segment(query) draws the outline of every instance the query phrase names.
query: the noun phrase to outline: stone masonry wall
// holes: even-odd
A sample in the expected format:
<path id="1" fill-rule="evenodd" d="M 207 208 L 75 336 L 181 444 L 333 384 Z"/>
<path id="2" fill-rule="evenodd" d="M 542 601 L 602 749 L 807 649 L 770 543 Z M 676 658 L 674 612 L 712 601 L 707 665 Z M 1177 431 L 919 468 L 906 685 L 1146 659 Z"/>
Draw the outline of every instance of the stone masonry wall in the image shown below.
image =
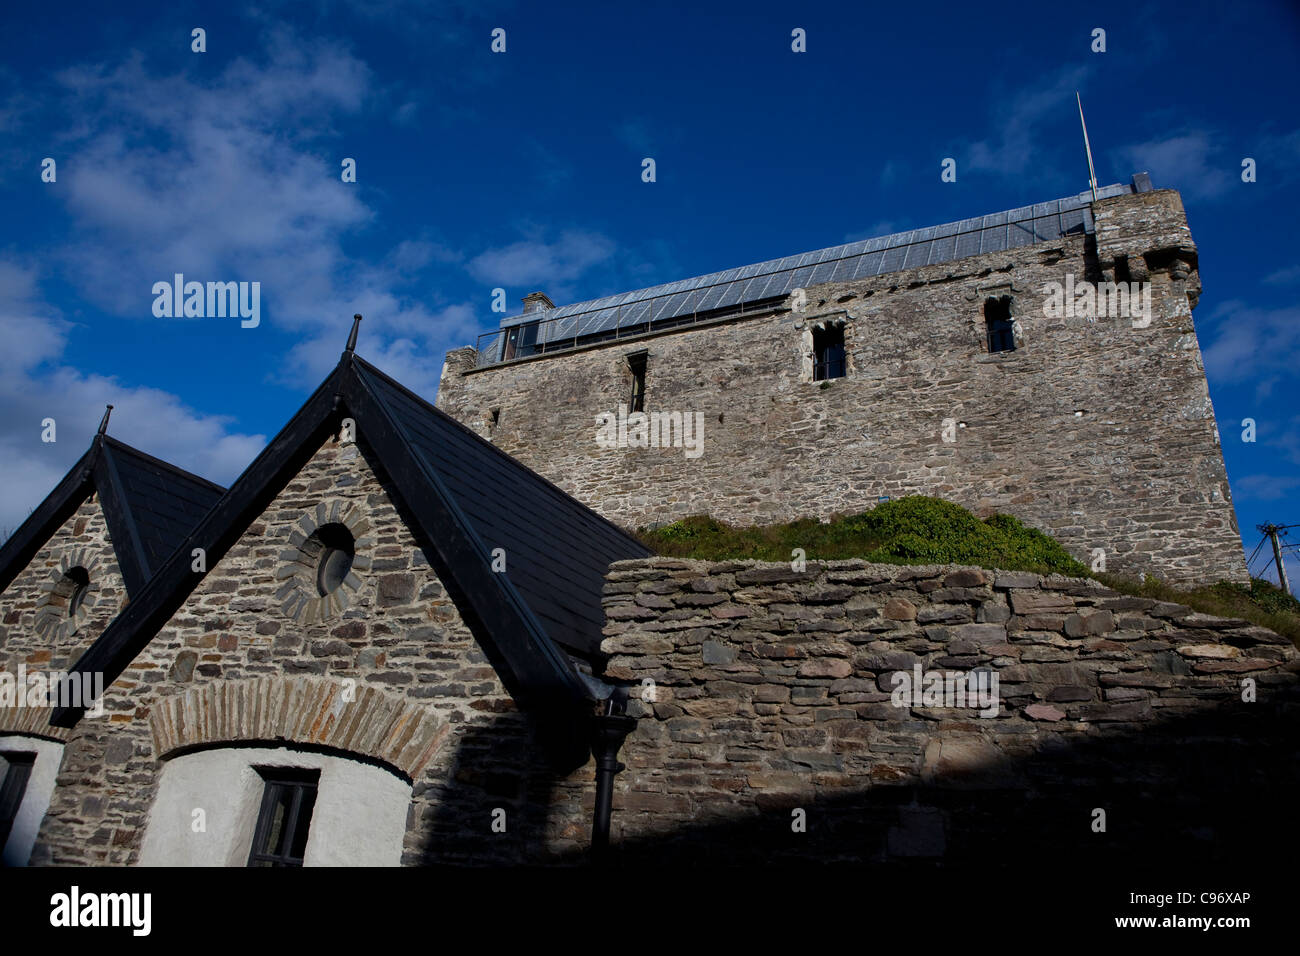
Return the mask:
<path id="1" fill-rule="evenodd" d="M 1099 238 L 1078 236 L 857 281 L 812 287 L 775 313 L 476 369 L 472 348 L 448 353 L 437 405 L 611 520 L 633 528 L 705 512 L 728 522 L 750 524 L 868 510 L 882 496 L 921 494 L 946 498 L 981 513 L 1005 511 L 1057 537 L 1076 557 L 1091 564 L 1100 548 L 1112 573 L 1156 573 L 1175 581 L 1245 580 L 1246 571 L 1191 311 L 1200 290 L 1195 251 L 1178 194 L 1167 190 L 1103 200 L 1094 206 Z M 683 448 L 602 448 L 596 443 L 596 416 L 616 412 L 631 392 L 626 354 L 647 348 L 646 410 L 703 414 L 704 454 L 688 459 Z M 1144 329 L 1128 318 L 1046 317 L 1043 286 L 1081 280 L 1124 279 L 1151 283 L 1153 315 Z M 813 383 L 807 357 L 810 326 L 843 320 L 849 373 L 844 379 Z M 989 354 L 982 310 L 986 297 L 1011 296 L 1018 349 Z"/>
<path id="2" fill-rule="evenodd" d="M 127 594 L 102 510 L 93 493 L 35 555 L 31 562 L 0 595 L 0 669 L 16 677 L 19 663 L 25 664 L 28 673 L 66 670 L 76 661 L 126 604 Z M 50 603 L 51 590 L 66 569 L 79 566 L 88 568 L 90 585 L 81 612 L 75 616 L 68 615 L 66 605 Z M 0 731 L 19 728 L 30 715 L 24 708 L 0 708 Z M 57 729 L 41 730 L 51 736 L 61 736 Z"/>
<path id="3" fill-rule="evenodd" d="M 654 558 L 613 564 L 605 588 L 607 676 L 634 687 L 628 711 L 640 719 L 623 747 L 614 801 L 614 838 L 626 862 L 688 860 L 756 863 L 787 857 L 816 860 L 1021 862 L 1067 881 L 1074 864 L 1113 866 L 1145 859 L 1208 861 L 1279 850 L 1278 818 L 1288 813 L 1296 791 L 1297 651 L 1288 640 L 1262 627 L 1192 612 L 1184 606 L 1118 595 L 1093 581 L 957 567 L 901 567 L 840 560 L 795 571 L 789 565 Z M 999 713 L 987 719 L 964 707 L 893 705 L 894 673 L 964 673 L 987 668 L 999 676 Z M 802 809 L 806 832 L 792 830 L 793 812 Z M 1097 808 L 1108 815 L 1105 832 L 1093 829 Z"/>
<path id="4" fill-rule="evenodd" d="M 239 741 L 262 726 L 298 727 L 300 737 L 324 744 L 344 744 L 403 769 L 417 766 L 402 863 L 524 861 L 587 845 L 593 776 L 589 768 L 557 780 L 537 755 L 532 724 L 515 706 L 411 532 L 406 517 L 365 455 L 361 445 L 327 443 L 209 572 L 174 616 L 107 691 L 103 718 L 84 717 L 72 731 L 52 801 L 33 853 L 33 865 L 134 864 L 163 765 L 159 743 L 201 739 L 211 745 L 213 733 Z M 359 537 L 346 610 L 307 606 L 293 598 L 293 558 L 308 526 L 348 512 Z M 212 709 L 260 699 L 268 710 L 285 709 L 274 722 Z M 357 703 L 339 705 L 328 684 L 355 680 Z M 348 707 L 382 707 L 396 718 L 354 720 Z M 507 832 L 492 833 L 492 810 L 506 809 Z M 381 741 L 386 727 L 401 736 Z M 184 727 L 186 713 L 202 727 Z"/>

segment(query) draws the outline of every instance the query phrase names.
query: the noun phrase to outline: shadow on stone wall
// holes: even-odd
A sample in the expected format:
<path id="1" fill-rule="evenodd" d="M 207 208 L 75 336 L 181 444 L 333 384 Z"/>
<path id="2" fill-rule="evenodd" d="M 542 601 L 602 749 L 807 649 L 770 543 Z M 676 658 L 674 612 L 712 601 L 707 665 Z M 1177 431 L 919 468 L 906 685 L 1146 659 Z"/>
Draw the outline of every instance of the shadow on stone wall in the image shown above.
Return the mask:
<path id="1" fill-rule="evenodd" d="M 1287 865 L 1300 849 L 1292 814 L 1297 794 L 1297 738 L 1300 689 L 1271 689 L 1268 702 L 1223 706 L 1146 727 L 1143 731 L 1090 738 L 994 766 L 978 766 L 962 777 L 911 784 L 879 783 L 834 797 L 768 792 L 760 797 L 760 812 L 729 818 L 724 807 L 713 818 L 651 834 L 652 824 L 619 808 L 624 794 L 615 795 L 613 865 L 629 866 L 674 864 L 757 865 L 776 863 L 900 863 L 907 866 L 976 868 L 1007 865 L 1064 878 L 1076 871 L 1111 873 L 1117 877 L 1145 866 L 1214 865 L 1216 873 L 1264 873 L 1255 867 Z M 806 810 L 807 832 L 792 832 L 792 809 Z M 1094 807 L 1106 812 L 1106 833 L 1092 832 Z M 619 839 L 620 818 L 640 831 L 634 838 Z"/>
<path id="2" fill-rule="evenodd" d="M 559 793 L 567 776 L 545 763 L 537 724 L 518 714 L 498 716 L 465 729 L 448 742 L 457 749 L 447 780 L 434 784 L 422 779 L 414 785 L 412 814 L 422 814 L 419 845 L 404 852 L 403 865 L 497 865 L 581 862 L 582 852 L 574 852 L 588 843 L 587 828 L 581 824 L 590 818 L 591 788 L 568 787 L 567 793 Z M 494 820 L 502 819 L 497 810 L 504 810 L 504 832 L 493 831 Z M 553 807 L 564 820 L 552 821 Z"/>

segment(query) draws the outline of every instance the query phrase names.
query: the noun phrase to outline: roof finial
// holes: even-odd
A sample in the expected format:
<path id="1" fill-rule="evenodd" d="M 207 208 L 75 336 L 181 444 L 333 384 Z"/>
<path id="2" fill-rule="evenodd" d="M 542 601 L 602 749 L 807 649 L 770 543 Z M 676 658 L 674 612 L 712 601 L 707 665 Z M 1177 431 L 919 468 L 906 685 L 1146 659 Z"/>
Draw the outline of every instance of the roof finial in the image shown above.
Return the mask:
<path id="1" fill-rule="evenodd" d="M 360 323 L 362 319 L 362 314 L 355 314 L 352 328 L 345 349 L 346 353 L 354 352 L 357 340 Z"/>
<path id="2" fill-rule="evenodd" d="M 101 436 L 106 434 L 106 431 L 110 416 L 114 406 L 110 404 L 106 404 L 106 410 L 99 426 L 97 434 Z"/>

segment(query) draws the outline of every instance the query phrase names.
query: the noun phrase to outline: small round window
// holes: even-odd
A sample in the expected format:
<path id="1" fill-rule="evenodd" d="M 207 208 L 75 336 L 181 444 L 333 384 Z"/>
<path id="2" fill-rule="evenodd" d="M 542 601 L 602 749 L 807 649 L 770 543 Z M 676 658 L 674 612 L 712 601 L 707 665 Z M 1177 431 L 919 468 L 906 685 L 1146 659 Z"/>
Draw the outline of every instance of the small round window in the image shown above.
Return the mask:
<path id="1" fill-rule="evenodd" d="M 350 530 L 342 523 L 330 523 L 318 528 L 308 541 L 307 547 L 318 553 L 316 569 L 316 584 L 319 595 L 323 597 L 336 591 L 341 587 L 351 570 L 355 553 L 355 540 Z"/>
<path id="2" fill-rule="evenodd" d="M 368 535 L 370 525 L 363 510 L 354 502 L 336 500 L 320 503 L 287 529 L 287 534 L 293 550 L 281 553 L 282 565 L 276 572 L 277 579 L 285 581 L 276 593 L 282 613 L 304 625 L 337 618 L 349 608 L 363 584 L 361 576 L 372 567 L 369 550 L 375 542 Z"/>

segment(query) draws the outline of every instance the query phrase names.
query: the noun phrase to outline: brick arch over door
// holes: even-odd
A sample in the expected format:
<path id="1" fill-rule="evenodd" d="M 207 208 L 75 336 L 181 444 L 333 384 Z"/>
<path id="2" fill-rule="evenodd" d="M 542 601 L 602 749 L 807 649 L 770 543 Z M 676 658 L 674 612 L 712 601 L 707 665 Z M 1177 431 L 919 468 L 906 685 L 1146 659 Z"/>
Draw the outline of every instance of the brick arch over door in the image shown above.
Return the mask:
<path id="1" fill-rule="evenodd" d="M 71 733 L 70 729 L 53 726 L 49 722 L 54 709 L 49 706 L 25 707 L 0 706 L 0 736 L 16 735 L 37 737 L 64 743 L 69 740 Z M 18 688 L 15 693 L 26 693 L 26 689 Z"/>
<path id="2" fill-rule="evenodd" d="M 372 758 L 393 767 L 414 781 L 436 753 L 449 730 L 445 720 L 428 708 L 367 686 L 349 686 L 350 682 L 317 678 L 266 677 L 247 681 L 216 681 L 155 702 L 149 718 L 156 754 L 161 759 L 181 750 L 240 742 L 284 742 L 327 747 Z"/>

